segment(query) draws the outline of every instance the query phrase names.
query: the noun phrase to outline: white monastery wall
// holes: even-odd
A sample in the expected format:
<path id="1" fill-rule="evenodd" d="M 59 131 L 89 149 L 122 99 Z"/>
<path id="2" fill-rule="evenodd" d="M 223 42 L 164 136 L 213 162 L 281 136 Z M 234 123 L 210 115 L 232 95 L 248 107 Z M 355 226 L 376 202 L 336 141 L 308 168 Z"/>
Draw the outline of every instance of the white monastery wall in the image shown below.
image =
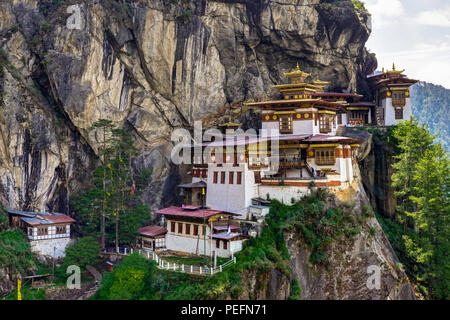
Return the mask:
<path id="1" fill-rule="evenodd" d="M 57 258 L 61 258 L 65 256 L 65 252 L 66 248 L 74 242 L 71 238 L 63 238 L 61 239 L 51 239 L 31 241 L 30 243 L 32 252 L 34 252 L 40 255 L 48 256 Z"/>

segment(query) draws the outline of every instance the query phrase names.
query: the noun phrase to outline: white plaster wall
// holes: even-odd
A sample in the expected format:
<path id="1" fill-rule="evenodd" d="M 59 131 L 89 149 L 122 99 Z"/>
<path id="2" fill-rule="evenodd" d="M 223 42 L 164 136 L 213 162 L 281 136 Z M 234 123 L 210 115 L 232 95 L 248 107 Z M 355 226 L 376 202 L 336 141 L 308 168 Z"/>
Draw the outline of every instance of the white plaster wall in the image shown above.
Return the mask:
<path id="1" fill-rule="evenodd" d="M 269 130 L 273 130 L 279 133 L 279 122 L 277 121 L 263 121 L 262 124 L 262 130 L 268 130 L 266 131 L 270 134 L 271 131 Z"/>
<path id="2" fill-rule="evenodd" d="M 63 238 L 61 239 L 54 239 L 38 240 L 30 242 L 31 250 L 39 255 L 48 256 L 57 258 L 61 258 L 65 256 L 65 251 L 67 247 L 73 243 L 73 240 L 69 238 Z M 53 249 L 56 248 L 56 250 Z"/>
<path id="3" fill-rule="evenodd" d="M 213 209 L 236 213 L 240 215 L 238 218 L 243 219 L 247 219 L 248 208 L 251 203 L 251 199 L 257 195 L 257 189 L 254 178 L 254 172 L 249 170 L 247 164 L 242 164 L 237 167 L 233 166 L 233 164 L 225 164 L 221 167 L 217 167 L 214 163 L 208 166 L 208 182 L 206 204 Z M 241 172 L 242 174 L 241 184 L 237 184 L 237 176 L 236 172 Z M 218 183 L 213 183 L 213 172 L 218 172 Z M 229 176 L 230 172 L 234 172 L 233 184 L 229 184 Z M 221 172 L 225 172 L 225 183 L 221 185 Z"/>
<path id="4" fill-rule="evenodd" d="M 259 188 L 259 196 L 264 199 L 266 199 L 268 194 L 270 195 L 270 199 L 275 199 L 286 204 L 291 204 L 291 199 L 299 200 L 300 198 L 309 193 L 309 189 L 306 187 L 284 186 L 275 186 L 259 185 L 258 190 Z"/>
<path id="5" fill-rule="evenodd" d="M 344 126 L 348 125 L 348 120 L 347 115 L 348 114 L 344 113 L 342 115 L 342 125 Z"/>
<path id="6" fill-rule="evenodd" d="M 293 134 L 297 135 L 306 134 L 312 134 L 314 130 L 314 120 L 295 120 L 294 118 L 293 125 Z"/>
<path id="7" fill-rule="evenodd" d="M 388 126 L 396 125 L 399 121 L 403 121 L 401 120 L 396 120 L 395 117 L 395 109 L 392 104 L 392 98 L 387 98 L 382 100 L 382 105 L 385 109 L 385 125 Z M 403 111 L 403 120 L 409 120 L 412 115 L 411 105 L 410 100 L 410 98 L 405 98 L 405 105 Z"/>
<path id="8" fill-rule="evenodd" d="M 238 252 L 242 250 L 243 244 L 244 241 L 247 241 L 245 240 L 240 240 L 230 241 L 230 254 L 233 253 L 233 255 Z"/>
<path id="9" fill-rule="evenodd" d="M 169 250 L 184 252 L 192 254 L 203 255 L 204 253 L 204 239 L 201 235 L 199 239 L 193 237 L 189 237 L 168 233 L 166 236 L 166 248 Z M 228 242 L 228 249 L 223 249 L 223 242 L 221 239 L 220 247 L 218 250 L 216 247 L 216 239 L 209 239 L 209 233 L 206 237 L 206 255 L 211 255 L 211 252 L 217 251 L 217 256 L 222 257 L 231 257 L 231 248 L 233 248 L 233 254 L 241 250 L 242 250 L 242 240 Z M 198 244 L 198 250 L 196 249 Z"/>
<path id="10" fill-rule="evenodd" d="M 204 255 L 204 238 L 202 234 L 199 238 L 195 237 L 190 237 L 184 236 L 168 233 L 166 236 L 166 249 L 171 250 L 185 252 L 193 254 Z M 210 247 L 209 234 L 206 237 L 206 254 L 209 255 L 210 253 Z M 198 244 L 198 252 L 197 249 L 197 242 Z"/>

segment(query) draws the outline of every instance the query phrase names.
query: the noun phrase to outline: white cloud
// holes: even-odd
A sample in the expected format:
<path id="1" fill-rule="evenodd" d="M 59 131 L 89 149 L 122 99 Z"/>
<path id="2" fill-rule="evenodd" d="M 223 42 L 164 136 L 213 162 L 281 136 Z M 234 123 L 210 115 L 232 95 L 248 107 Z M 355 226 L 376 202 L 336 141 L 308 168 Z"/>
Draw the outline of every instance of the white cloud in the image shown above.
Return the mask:
<path id="1" fill-rule="evenodd" d="M 445 41 L 438 43 L 426 43 L 418 44 L 409 50 L 385 52 L 377 55 L 379 65 L 378 69 L 391 67 L 393 61 L 395 62 L 397 69 L 406 69 L 405 74 L 416 79 L 442 85 L 447 88 L 450 88 L 450 79 L 448 75 L 450 71 L 450 43 Z"/>
<path id="2" fill-rule="evenodd" d="M 416 17 L 415 21 L 420 24 L 425 25 L 437 26 L 446 27 L 450 27 L 450 6 L 443 9 L 426 11 L 421 13 Z"/>
<path id="3" fill-rule="evenodd" d="M 375 28 L 382 28 L 390 25 L 393 21 L 393 19 L 398 19 L 404 15 L 404 9 L 402 4 L 400 0 L 368 0 L 365 5 L 369 12 L 371 13 L 372 17 L 373 24 Z"/>

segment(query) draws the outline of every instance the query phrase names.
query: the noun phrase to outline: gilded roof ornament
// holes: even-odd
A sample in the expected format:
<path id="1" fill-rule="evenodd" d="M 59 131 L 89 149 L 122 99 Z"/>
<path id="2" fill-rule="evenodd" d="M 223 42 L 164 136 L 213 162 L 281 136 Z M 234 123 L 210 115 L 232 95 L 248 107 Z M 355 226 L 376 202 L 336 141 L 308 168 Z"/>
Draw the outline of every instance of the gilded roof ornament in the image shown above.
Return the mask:
<path id="1" fill-rule="evenodd" d="M 405 69 L 401 70 L 396 70 L 395 65 L 395 63 L 393 63 L 392 68 L 393 69 L 387 72 L 390 73 L 401 73 L 405 71 Z"/>
<path id="2" fill-rule="evenodd" d="M 290 78 L 292 83 L 304 83 L 304 80 L 312 74 L 308 73 L 307 73 L 300 70 L 299 63 L 297 63 L 296 70 L 288 73 L 284 73 L 284 75 Z"/>

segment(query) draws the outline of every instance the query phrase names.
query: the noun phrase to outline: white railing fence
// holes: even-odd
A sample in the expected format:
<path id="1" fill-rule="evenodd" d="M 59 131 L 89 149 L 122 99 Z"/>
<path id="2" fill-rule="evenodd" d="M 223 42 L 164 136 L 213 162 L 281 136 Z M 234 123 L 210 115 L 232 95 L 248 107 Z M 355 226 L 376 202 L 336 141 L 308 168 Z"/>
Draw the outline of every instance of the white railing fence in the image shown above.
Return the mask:
<path id="1" fill-rule="evenodd" d="M 221 272 L 227 267 L 236 263 L 236 257 L 232 257 L 230 260 L 223 264 L 216 267 L 216 268 L 209 266 L 204 267 L 185 264 L 178 264 L 174 262 L 170 262 L 166 261 L 159 256 L 156 252 L 147 250 L 137 249 L 138 253 L 144 257 L 151 260 L 156 261 L 158 268 L 173 271 L 193 274 L 202 275 L 213 275 Z M 121 255 L 128 255 L 133 254 L 135 251 L 132 247 L 129 252 L 125 247 L 122 252 L 115 253 Z"/>

